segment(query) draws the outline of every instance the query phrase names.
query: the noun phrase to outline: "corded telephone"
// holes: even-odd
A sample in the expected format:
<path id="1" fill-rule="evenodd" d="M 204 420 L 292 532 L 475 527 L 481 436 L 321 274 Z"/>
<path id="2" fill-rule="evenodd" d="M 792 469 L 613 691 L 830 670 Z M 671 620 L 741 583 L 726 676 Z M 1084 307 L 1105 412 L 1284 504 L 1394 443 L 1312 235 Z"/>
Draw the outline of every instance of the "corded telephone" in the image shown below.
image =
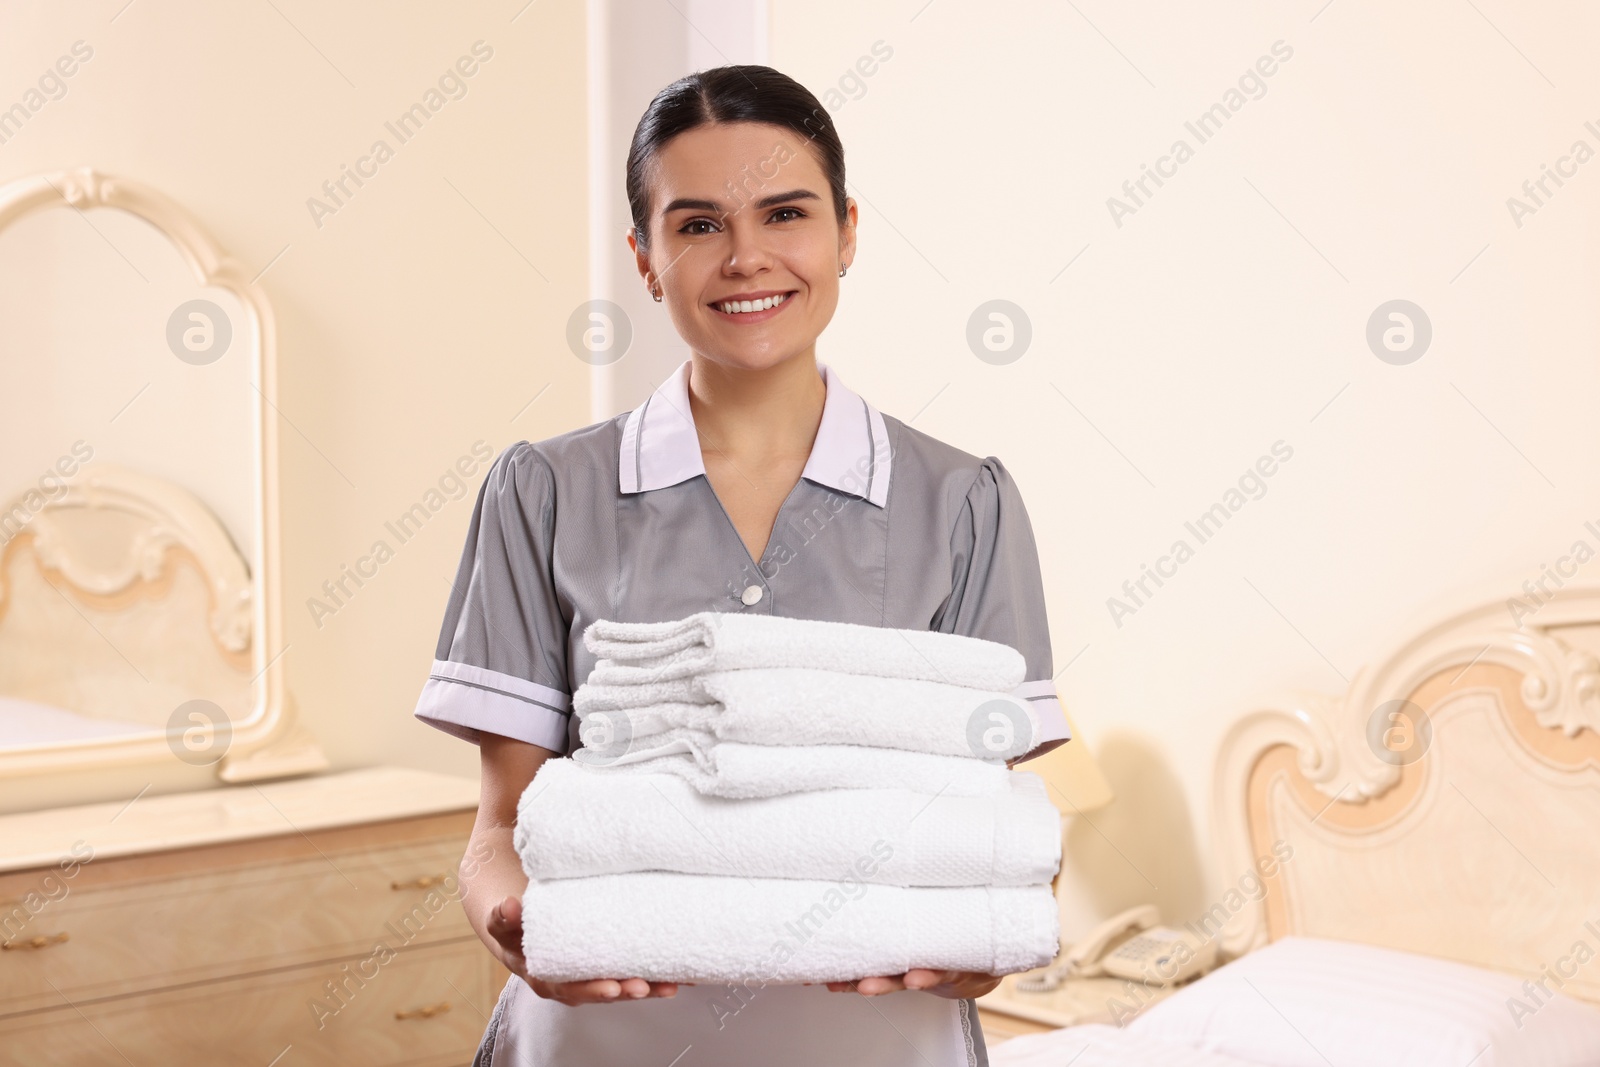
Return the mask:
<path id="1" fill-rule="evenodd" d="M 1213 938 L 1200 938 L 1160 925 L 1159 910 L 1151 904 L 1128 909 L 1098 926 L 1066 952 L 1059 963 L 1038 975 L 1017 979 L 1017 990 L 1024 992 L 1051 992 L 1069 978 L 1106 977 L 1132 981 L 1158 988 L 1168 988 L 1209 970 L 1216 964 L 1217 944 Z"/>

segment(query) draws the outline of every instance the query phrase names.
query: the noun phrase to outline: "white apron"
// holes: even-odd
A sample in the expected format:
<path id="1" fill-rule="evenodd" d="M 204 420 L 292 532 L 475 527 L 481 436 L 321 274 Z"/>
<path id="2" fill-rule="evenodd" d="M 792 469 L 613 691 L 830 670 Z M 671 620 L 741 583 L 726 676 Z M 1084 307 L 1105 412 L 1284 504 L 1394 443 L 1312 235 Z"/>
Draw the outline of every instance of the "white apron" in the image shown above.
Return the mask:
<path id="1" fill-rule="evenodd" d="M 675 997 L 570 1006 L 538 996 L 519 977 L 511 976 L 503 991 L 473 1067 L 638 1067 L 641 1063 L 668 1067 L 830 1067 L 862 1063 L 878 1067 L 987 1067 L 988 1060 L 980 1027 L 970 1003 L 909 989 L 872 997 L 829 991 L 826 986 L 776 985 L 746 989 L 743 1003 L 724 985 L 680 985 Z"/>

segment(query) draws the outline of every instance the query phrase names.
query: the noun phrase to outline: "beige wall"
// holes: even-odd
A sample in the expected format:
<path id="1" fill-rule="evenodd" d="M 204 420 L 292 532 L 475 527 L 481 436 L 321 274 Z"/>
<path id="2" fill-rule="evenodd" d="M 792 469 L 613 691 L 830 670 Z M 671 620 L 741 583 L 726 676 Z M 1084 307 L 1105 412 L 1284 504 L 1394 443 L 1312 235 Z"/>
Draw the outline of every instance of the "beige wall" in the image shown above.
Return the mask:
<path id="1" fill-rule="evenodd" d="M 589 422 L 589 368 L 565 350 L 565 320 L 586 294 L 584 6 L 578 2 L 432 4 L 223 4 L 115 0 L 87 5 L 10 4 L 0 19 L 0 106 L 9 106 L 80 39 L 94 52 L 65 82 L 66 94 L 40 108 L 0 148 L 0 179 L 86 164 L 151 183 L 187 207 L 235 257 L 258 267 L 278 317 L 287 680 L 304 717 L 338 767 L 391 762 L 476 774 L 476 750 L 412 720 L 410 713 L 427 671 L 482 466 L 462 499 L 450 500 L 402 546 L 383 526 L 419 501 L 478 440 L 497 450 L 519 439 L 544 437 Z M 406 144 L 385 129 L 480 40 L 493 52 Z M 315 623 L 305 601 L 380 540 L 389 540 L 395 556 L 335 614 Z M 319 226 L 306 202 L 382 138 L 394 154 Z"/>
<path id="2" fill-rule="evenodd" d="M 1587 162 L 1518 226 L 1506 201 L 1581 140 L 1600 151 L 1590 50 L 1600 15 L 1572 4 L 1175 4 L 918 2 L 888 5 L 774 0 L 770 62 L 817 91 L 843 86 L 831 109 L 846 146 L 851 191 L 861 204 L 860 249 L 820 353 L 881 408 L 971 452 L 999 456 L 1020 480 L 1043 556 L 1060 693 L 1121 795 L 1115 805 L 1070 829 L 1063 897 L 1069 938 L 1091 917 L 1149 899 L 1177 920 L 1192 918 L 1244 872 L 1209 868 L 1211 760 L 1227 723 L 1289 685 L 1336 692 L 1391 642 L 1454 604 L 1508 598 L 1581 539 L 1600 549 L 1592 428 L 1600 375 L 1596 351 L 1598 158 Z M 964 338 L 969 313 L 992 298 L 1020 304 L 1033 326 L 1032 348 L 1009 366 L 978 361 Z M 1431 347 L 1409 366 L 1380 362 L 1364 341 L 1368 316 L 1395 297 L 1420 304 L 1434 325 Z M 1281 439 L 1294 452 L 1204 545 L 1185 529 Z M 1293 52 L 1253 92 L 1204 145 L 1185 129 L 1280 40 Z M 1116 622 L 1106 602 L 1185 537 L 1196 551 L 1133 613 Z M 1184 137 L 1195 151 L 1185 162 L 1117 226 L 1106 203 Z M 1600 559 L 1569 580 L 1600 581 Z"/>

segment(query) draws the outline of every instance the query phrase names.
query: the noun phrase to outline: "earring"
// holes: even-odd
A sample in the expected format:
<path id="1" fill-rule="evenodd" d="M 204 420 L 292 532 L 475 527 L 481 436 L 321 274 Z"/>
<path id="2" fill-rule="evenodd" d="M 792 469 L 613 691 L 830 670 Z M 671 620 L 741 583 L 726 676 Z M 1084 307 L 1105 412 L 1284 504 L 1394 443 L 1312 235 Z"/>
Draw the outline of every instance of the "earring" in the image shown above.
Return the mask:
<path id="1" fill-rule="evenodd" d="M 659 290 L 654 288 L 651 290 L 653 298 L 656 302 L 661 302 L 663 298 Z"/>
<path id="2" fill-rule="evenodd" d="M 847 266 L 841 266 L 838 277 L 842 278 L 846 276 Z"/>

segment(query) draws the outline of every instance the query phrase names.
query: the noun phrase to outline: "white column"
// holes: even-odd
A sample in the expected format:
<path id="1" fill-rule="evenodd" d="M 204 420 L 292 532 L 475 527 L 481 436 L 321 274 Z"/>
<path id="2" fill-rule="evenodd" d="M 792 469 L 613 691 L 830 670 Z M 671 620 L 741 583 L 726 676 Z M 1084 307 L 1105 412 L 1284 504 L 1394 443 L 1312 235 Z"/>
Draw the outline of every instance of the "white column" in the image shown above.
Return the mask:
<path id="1" fill-rule="evenodd" d="M 591 415 L 596 422 L 637 406 L 688 353 L 663 308 L 649 297 L 625 240 L 631 221 L 626 194 L 624 169 L 634 129 L 654 94 L 686 73 L 727 64 L 765 63 L 768 52 L 768 0 L 676 0 L 675 4 L 645 4 L 632 0 L 588 0 L 588 38 L 590 298 L 612 300 L 630 316 L 634 336 L 629 350 L 618 362 L 592 368 Z"/>

